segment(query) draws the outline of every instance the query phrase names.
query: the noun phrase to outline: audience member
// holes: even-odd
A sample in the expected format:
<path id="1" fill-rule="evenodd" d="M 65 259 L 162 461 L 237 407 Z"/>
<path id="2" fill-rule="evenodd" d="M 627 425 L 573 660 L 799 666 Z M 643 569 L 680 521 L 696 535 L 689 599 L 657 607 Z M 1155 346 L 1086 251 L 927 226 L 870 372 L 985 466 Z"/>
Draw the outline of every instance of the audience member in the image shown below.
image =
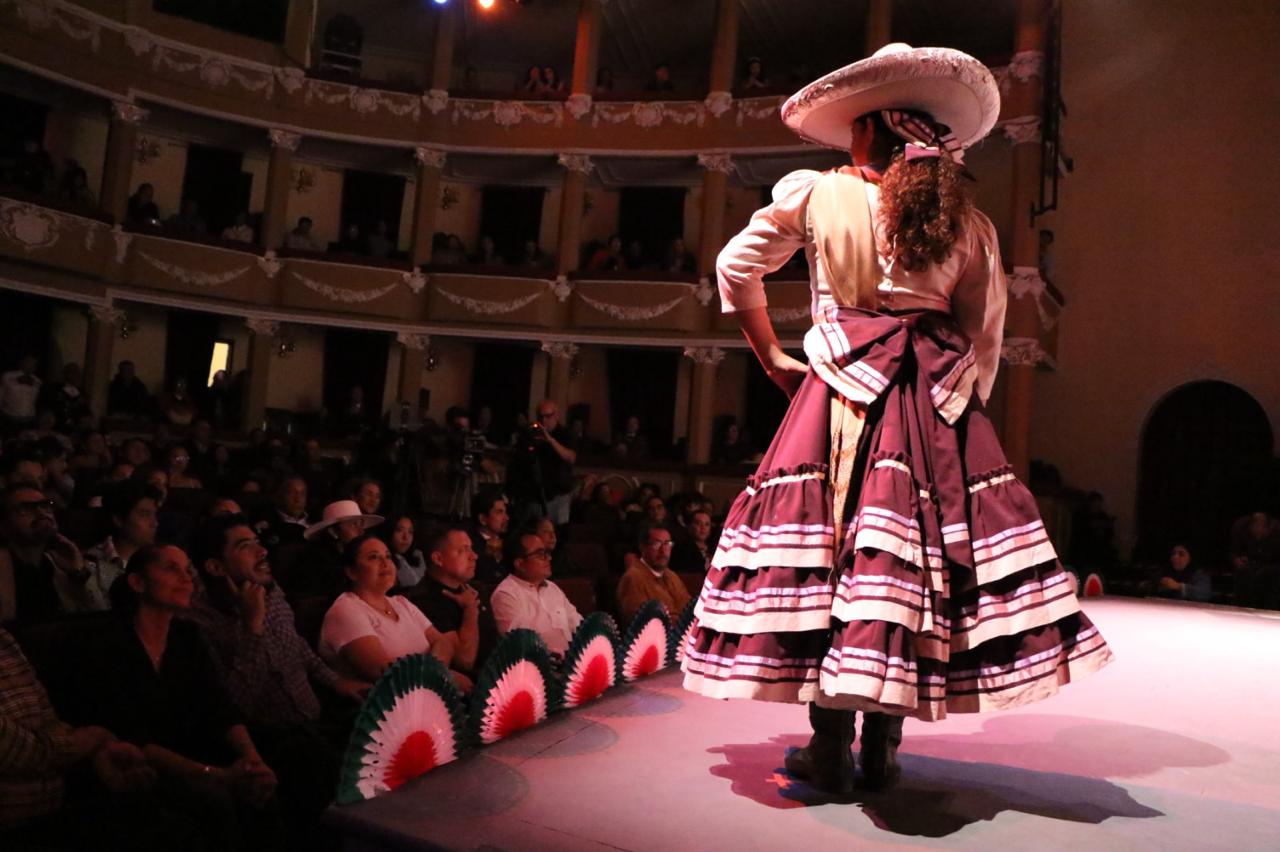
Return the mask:
<path id="1" fill-rule="evenodd" d="M 221 234 L 222 239 L 246 244 L 254 242 L 255 238 L 254 232 L 248 221 L 248 212 L 240 211 L 235 214 L 234 222 L 225 228 Z"/>
<path id="2" fill-rule="evenodd" d="M 661 497 L 655 495 L 648 498 L 644 504 L 645 516 L 648 523 L 660 525 L 665 525 L 667 521 L 667 517 L 668 513 L 666 503 Z"/>
<path id="3" fill-rule="evenodd" d="M 665 261 L 664 271 L 673 274 L 691 274 L 697 272 L 697 262 L 694 256 L 687 248 L 683 239 L 678 237 L 673 239 L 668 249 Z"/>
<path id="4" fill-rule="evenodd" d="M 423 580 L 427 570 L 426 561 L 421 549 L 417 547 L 415 538 L 416 532 L 413 518 L 406 514 L 401 514 L 387 527 L 387 543 L 396 566 L 397 586 L 403 589 L 415 587 Z"/>
<path id="5" fill-rule="evenodd" d="M 330 247 L 331 251 L 344 254 L 355 255 L 366 255 L 366 243 L 358 223 L 350 221 L 343 230 L 341 238 Z"/>
<path id="6" fill-rule="evenodd" d="M 479 491 L 472 500 L 471 513 L 473 528 L 471 534 L 473 546 L 478 558 L 476 575 L 482 583 L 495 583 L 507 576 L 503 563 L 503 539 L 507 532 L 509 524 L 508 499 L 497 488 L 486 488 Z"/>
<path id="7" fill-rule="evenodd" d="M 128 562 L 139 549 L 157 543 L 159 492 L 144 483 L 128 482 L 117 486 L 106 494 L 103 507 L 110 517 L 113 531 L 102 541 L 84 553 L 85 570 L 79 574 L 62 574 L 56 582 L 64 610 L 68 612 L 106 611 L 111 605 L 110 591 L 112 586 L 126 571 Z"/>
<path id="8" fill-rule="evenodd" d="M 749 96 L 753 93 L 768 89 L 769 85 L 764 73 L 762 60 L 755 55 L 747 59 L 746 72 L 739 84 L 739 89 Z"/>
<path id="9" fill-rule="evenodd" d="M 179 213 L 169 217 L 164 224 L 166 232 L 181 237 L 201 237 L 206 235 L 208 231 L 207 224 L 199 212 L 198 204 L 194 198 L 184 198 L 181 202 Z"/>
<path id="10" fill-rule="evenodd" d="M 313 226 L 313 221 L 310 217 L 302 216 L 298 220 L 294 228 L 284 237 L 284 246 L 286 249 L 319 252 L 324 248 L 312 232 Z"/>
<path id="11" fill-rule="evenodd" d="M 36 374 L 37 360 L 34 355 L 28 354 L 21 357 L 16 368 L 0 375 L 0 415 L 3 419 L 2 425 L 7 433 L 12 434 L 33 424 L 37 413 L 37 404 L 41 391 L 42 381 Z"/>
<path id="12" fill-rule="evenodd" d="M 348 496 L 356 502 L 362 512 L 367 515 L 377 515 L 381 507 L 383 495 L 380 483 L 376 479 L 366 478 L 356 481 L 349 489 Z"/>
<path id="13" fill-rule="evenodd" d="M 622 432 L 617 435 L 614 440 L 615 447 L 620 446 L 625 448 L 625 458 L 629 461 L 640 461 L 649 459 L 649 444 L 642 431 L 640 418 L 635 415 L 631 415 L 626 418 Z"/>
<path id="14" fill-rule="evenodd" d="M 319 646 L 320 655 L 336 670 L 351 677 L 374 682 L 398 658 L 411 654 L 430 654 L 448 666 L 452 659 L 456 644 L 441 634 L 418 608 L 403 595 L 387 596 L 396 580 L 395 566 L 385 543 L 367 533 L 349 542 L 344 552 L 343 566 L 350 588 L 337 598 L 324 617 Z M 463 692 L 470 691 L 470 680 L 454 671 L 454 680 Z"/>
<path id="15" fill-rule="evenodd" d="M 82 375 L 79 365 L 71 361 L 63 366 L 61 380 L 57 382 L 43 385 L 39 406 L 52 412 L 58 429 L 68 433 L 80 428 L 85 418 L 92 417 L 82 385 Z"/>
<path id="16" fill-rule="evenodd" d="M 541 93 L 548 94 L 557 94 L 565 92 L 565 85 L 557 71 L 554 67 L 549 65 L 542 68 L 540 77 L 542 85 Z"/>
<path id="17" fill-rule="evenodd" d="M 1230 555 L 1234 572 L 1238 603 L 1243 606 L 1266 609 L 1280 609 L 1280 522 L 1261 510 L 1239 519 L 1233 525 L 1230 540 Z"/>
<path id="18" fill-rule="evenodd" d="M 172 545 L 142 547 L 130 560 L 124 578 L 113 587 L 114 606 L 120 617 L 112 630 L 87 651 L 85 717 L 141 748 L 167 797 L 183 808 L 218 848 L 278 848 L 282 840 L 275 802 L 277 776 L 263 759 L 228 694 L 195 624 L 183 618 L 190 608 L 195 576 L 185 552 Z"/>
<path id="19" fill-rule="evenodd" d="M 1175 544 L 1171 550 L 1168 564 L 1158 582 L 1157 591 L 1158 596 L 1204 602 L 1210 601 L 1211 596 L 1211 579 L 1209 574 L 1193 563 L 1190 551 L 1185 544 Z"/>
<path id="20" fill-rule="evenodd" d="M 108 390 L 108 415 L 137 418 L 150 414 L 150 395 L 146 387 L 137 376 L 134 363 L 130 360 L 122 360 L 118 365 L 117 372 L 110 382 Z"/>
<path id="21" fill-rule="evenodd" d="M 482 235 L 479 239 L 476 252 L 468 258 L 469 263 L 480 265 L 503 265 L 506 261 L 499 253 L 492 237 L 488 235 Z"/>
<path id="22" fill-rule="evenodd" d="M 558 548 L 559 542 L 556 523 L 549 518 L 544 517 L 533 521 L 530 527 L 542 540 L 544 546 L 550 555 L 552 576 L 568 576 L 575 569 L 569 561 L 567 552 Z"/>
<path id="23" fill-rule="evenodd" d="M 395 241 L 390 237 L 388 223 L 384 220 L 378 220 L 375 224 L 366 241 L 366 250 L 368 255 L 375 258 L 388 258 L 396 248 Z"/>
<path id="24" fill-rule="evenodd" d="M 688 512 L 688 520 L 685 526 L 687 535 L 683 536 L 673 549 L 671 560 L 671 568 L 678 573 L 693 573 L 704 574 L 709 568 L 715 545 L 710 539 L 712 528 L 711 514 L 699 507 Z"/>
<path id="25" fill-rule="evenodd" d="M 504 635 L 515 629 L 530 629 L 539 635 L 553 655 L 562 658 L 582 617 L 557 584 L 552 582 L 552 555 L 539 535 L 531 528 L 511 537 L 507 543 L 506 559 L 513 572 L 497 586 L 491 597 L 491 604 L 499 632 Z"/>
<path id="26" fill-rule="evenodd" d="M 308 484 L 302 476 L 288 475 L 281 480 L 274 493 L 273 508 L 265 526 L 266 542 L 270 549 L 290 545 L 296 545 L 304 541 L 304 536 L 310 524 L 307 508 L 308 500 Z"/>
<path id="27" fill-rule="evenodd" d="M 712 453 L 712 462 L 718 464 L 740 464 L 747 460 L 752 454 L 751 450 L 743 436 L 741 428 L 735 419 L 729 418 L 724 424 L 717 439 L 713 442 Z"/>
<path id="28" fill-rule="evenodd" d="M 616 271 L 625 268 L 625 261 L 623 255 L 623 245 L 621 237 L 613 234 L 605 245 L 599 247 L 588 260 L 586 266 L 586 271 Z"/>
<path id="29" fill-rule="evenodd" d="M 0 622 L 18 619 L 29 621 L 50 618 L 58 615 L 63 610 L 57 586 L 64 580 L 74 583 L 84 576 L 86 569 L 83 555 L 73 542 L 59 532 L 54 504 L 37 485 L 20 482 L 8 484 L 0 495 L 0 540 L 5 544 L 0 549 Z"/>
<path id="30" fill-rule="evenodd" d="M 15 185 L 28 192 L 38 194 L 48 194 L 53 191 L 55 180 L 53 160 L 44 148 L 40 139 L 32 137 L 24 140 L 22 150 L 14 163 L 12 178 Z"/>
<path id="31" fill-rule="evenodd" d="M 287 595 L 296 600 L 303 597 L 316 596 L 332 599 L 341 593 L 346 585 L 343 567 L 343 553 L 346 545 L 365 534 L 368 529 L 383 522 L 383 517 L 363 514 L 353 500 L 339 500 L 324 507 L 322 520 L 305 529 L 304 538 L 311 543 L 299 557 L 289 576 L 279 578 Z"/>
<path id="32" fill-rule="evenodd" d="M 97 199 L 89 185 L 87 173 L 74 159 L 68 159 L 64 173 L 59 185 L 58 196 L 61 200 L 86 208 L 97 207 Z"/>
<path id="33" fill-rule="evenodd" d="M 526 268 L 547 269 L 553 265 L 553 258 L 541 249 L 536 240 L 528 239 L 523 243 L 518 265 Z"/>
<path id="34" fill-rule="evenodd" d="M 673 546 L 671 533 L 665 526 L 654 524 L 643 524 L 638 535 L 640 558 L 628 567 L 619 583 L 616 594 L 619 614 L 623 624 L 630 623 L 643 603 L 649 600 L 656 600 L 661 603 L 672 620 L 679 616 L 691 597 L 682 580 L 669 567 Z"/>
<path id="35" fill-rule="evenodd" d="M 663 62 L 655 66 L 649 79 L 644 86 L 645 92 L 658 93 L 669 93 L 675 91 L 675 85 L 671 78 L 669 63 Z"/>
<path id="36" fill-rule="evenodd" d="M 130 197 L 127 204 L 126 223 L 135 226 L 159 226 L 161 214 L 157 205 L 154 200 L 154 186 L 150 183 L 142 183 Z"/>
<path id="37" fill-rule="evenodd" d="M 637 239 L 631 239 L 626 244 L 623 260 L 624 267 L 628 270 L 636 271 L 648 268 L 650 264 L 643 243 Z"/>
<path id="38" fill-rule="evenodd" d="M 469 585 L 476 573 L 477 557 L 467 530 L 457 526 L 445 526 L 434 531 L 429 541 L 426 575 L 417 588 L 416 597 L 423 612 L 440 633 L 455 643 L 450 665 L 454 670 L 469 674 L 477 668 L 479 643 L 479 614 L 483 608 L 478 591 Z"/>
<path id="39" fill-rule="evenodd" d="M 521 435 L 513 447 L 508 466 L 508 487 L 517 504 L 523 507 L 521 521 L 538 516 L 550 517 L 556 524 L 567 524 L 574 483 L 573 469 L 577 456 L 567 429 L 560 423 L 558 405 L 552 400 L 542 400 L 537 407 L 536 420 Z"/>
<path id="40" fill-rule="evenodd" d="M 168 449 L 166 456 L 168 483 L 169 489 L 186 489 L 199 490 L 204 487 L 202 482 L 188 473 L 191 460 L 190 452 L 186 446 L 181 444 L 175 444 Z"/>
<path id="41" fill-rule="evenodd" d="M 519 87 L 524 92 L 530 94 L 542 94 L 544 90 L 544 85 L 542 77 L 541 69 L 537 64 L 529 66 L 523 80 Z"/>
<path id="42" fill-rule="evenodd" d="M 432 261 L 433 265 L 446 266 L 457 266 L 467 263 L 467 253 L 461 240 L 457 235 L 451 234 L 437 233 L 433 238 L 433 246 Z"/>
<path id="43" fill-rule="evenodd" d="M 170 390 L 160 395 L 159 410 L 162 419 L 161 423 L 169 426 L 188 427 L 198 415 L 198 409 L 189 393 L 186 378 L 180 377 L 174 381 Z M 157 435 L 157 443 L 162 446 L 166 443 Z"/>

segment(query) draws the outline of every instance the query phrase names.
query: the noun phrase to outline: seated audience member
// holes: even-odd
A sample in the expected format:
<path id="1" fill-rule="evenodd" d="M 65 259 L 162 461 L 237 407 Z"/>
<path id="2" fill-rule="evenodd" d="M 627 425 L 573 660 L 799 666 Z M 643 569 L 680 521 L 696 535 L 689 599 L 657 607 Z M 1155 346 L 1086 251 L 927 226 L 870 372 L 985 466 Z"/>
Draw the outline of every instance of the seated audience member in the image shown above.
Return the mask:
<path id="1" fill-rule="evenodd" d="M 467 263 L 467 253 L 460 237 L 454 234 L 437 233 L 433 238 L 432 264 L 442 266 L 457 266 Z"/>
<path id="2" fill-rule="evenodd" d="M 135 418 L 146 416 L 151 408 L 150 395 L 145 385 L 137 377 L 134 363 L 129 360 L 123 360 L 119 363 L 116 375 L 111 380 L 108 390 L 108 415 Z"/>
<path id="3" fill-rule="evenodd" d="M 623 245 L 621 237 L 617 235 L 612 235 L 606 244 L 599 247 L 588 259 L 586 266 L 586 271 L 616 271 L 625 268 L 625 260 L 623 254 Z"/>
<path id="4" fill-rule="evenodd" d="M 61 380 L 43 385 L 40 406 L 53 412 L 56 428 L 64 433 L 70 434 L 82 428 L 81 424 L 85 417 L 91 414 L 82 385 L 83 376 L 79 365 L 75 363 L 68 363 L 63 366 Z"/>
<path id="5" fill-rule="evenodd" d="M 85 208 L 97 207 L 97 199 L 89 186 L 87 172 L 74 160 L 67 160 L 67 167 L 59 189 L 59 197 L 63 200 Z"/>
<path id="6" fill-rule="evenodd" d="M 115 795 L 138 794 L 154 786 L 155 776 L 138 746 L 118 740 L 108 729 L 96 726 L 73 727 L 59 719 L 39 678 L 12 636 L 0 627 L 0 842 L 8 849 L 173 849 L 174 837 L 156 838 L 146 830 L 145 820 L 133 823 L 133 813 L 123 814 Z M 83 767 L 88 768 L 97 784 L 109 795 L 92 802 L 67 807 L 64 793 L 68 776 Z"/>
<path id="7" fill-rule="evenodd" d="M 505 259 L 500 254 L 492 237 L 488 235 L 482 235 L 479 240 L 476 252 L 468 258 L 468 262 L 477 265 L 501 265 L 505 263 Z"/>
<path id="8" fill-rule="evenodd" d="M 150 183 L 142 183 L 128 200 L 126 218 L 126 224 L 137 226 L 158 226 L 160 222 L 160 211 L 154 200 L 154 186 Z"/>
<path id="9" fill-rule="evenodd" d="M 649 523 L 661 525 L 666 524 L 668 515 L 666 503 L 661 497 L 655 495 L 648 498 L 644 504 L 646 519 Z"/>
<path id="10" fill-rule="evenodd" d="M 313 221 L 310 217 L 302 216 L 298 220 L 294 228 L 284 237 L 284 247 L 288 249 L 318 252 L 323 251 L 324 248 L 312 232 L 313 226 Z"/>
<path id="11" fill-rule="evenodd" d="M 565 90 L 565 84 L 554 67 L 548 65 L 541 68 L 542 92 L 545 94 L 552 94 L 563 93 Z"/>
<path id="12" fill-rule="evenodd" d="M 367 533 L 348 543 L 344 553 L 343 566 L 350 588 L 337 598 L 324 617 L 319 644 L 320 655 L 337 671 L 350 677 L 373 682 L 398 658 L 412 654 L 430 654 L 448 666 L 452 659 L 456 643 L 442 635 L 413 603 L 403 596 L 387 596 L 395 582 L 395 567 L 385 543 Z M 470 680 L 454 671 L 455 682 L 464 692 L 470 689 Z"/>
<path id="13" fill-rule="evenodd" d="M 650 264 L 642 242 L 636 239 L 632 239 L 626 245 L 624 253 L 624 265 L 626 269 L 634 271 L 642 270 L 648 268 Z"/>
<path id="14" fill-rule="evenodd" d="M 141 748 L 166 795 L 188 812 L 219 848 L 277 848 L 281 839 L 275 803 L 277 776 L 263 759 L 221 681 L 196 625 L 186 619 L 194 589 L 193 571 L 185 552 L 171 545 L 146 546 L 134 554 L 122 579 L 113 588 L 114 608 L 120 616 L 112 630 L 87 651 L 85 718 L 113 730 L 120 738 Z"/>
<path id="15" fill-rule="evenodd" d="M 382 489 L 380 484 L 376 479 L 366 478 L 352 483 L 348 489 L 348 496 L 357 503 L 362 512 L 368 515 L 374 515 L 379 512 L 382 502 Z"/>
<path id="16" fill-rule="evenodd" d="M 308 488 L 306 480 L 302 476 L 290 475 L 282 479 L 275 492 L 273 509 L 265 527 L 265 543 L 271 548 L 302 543 L 310 522 L 307 514 Z"/>
<path id="17" fill-rule="evenodd" d="M 716 464 L 740 464 L 748 459 L 752 454 L 751 449 L 743 437 L 741 428 L 734 419 L 730 419 L 724 424 L 722 432 L 713 443 L 712 452 L 712 462 Z"/>
<path id="18" fill-rule="evenodd" d="M 35 452 L 44 465 L 44 490 L 47 496 L 54 500 L 59 511 L 69 508 L 72 504 L 76 488 L 76 482 L 69 472 L 67 448 L 58 437 L 46 437 L 38 440 L 35 446 Z"/>
<path id="19" fill-rule="evenodd" d="M 53 503 L 38 486 L 20 482 L 6 486 L 0 494 L 0 556 L 0 622 L 16 619 L 29 621 L 54 617 L 61 613 L 63 607 L 56 587 L 65 579 L 73 583 L 86 572 L 84 557 L 74 543 L 59 533 Z"/>
<path id="20" fill-rule="evenodd" d="M 762 61 L 759 57 L 753 56 L 747 60 L 745 77 L 739 82 L 739 88 L 749 97 L 753 91 L 757 93 L 768 88 L 768 81 L 764 74 Z"/>
<path id="21" fill-rule="evenodd" d="M 376 258 L 388 258 L 396 249 L 396 245 L 389 235 L 388 230 L 388 223 L 384 220 L 378 220 L 366 240 L 366 251 L 369 256 Z"/>
<path id="22" fill-rule="evenodd" d="M 207 223 L 199 213 L 198 204 L 193 198 L 186 198 L 181 201 L 179 213 L 169 217 L 164 224 L 166 232 L 182 237 L 197 237 L 206 235 L 208 231 Z"/>
<path id="23" fill-rule="evenodd" d="M 710 539 L 712 528 L 712 519 L 710 514 L 700 508 L 690 510 L 685 528 L 687 533 L 676 545 L 673 549 L 671 560 L 671 568 L 678 573 L 705 573 L 710 566 L 710 560 L 714 554 L 715 544 Z"/>
<path id="24" fill-rule="evenodd" d="M 38 363 L 34 355 L 27 354 L 21 357 L 16 368 L 0 375 L 0 425 L 7 426 L 6 437 L 34 424 L 37 412 L 37 402 L 41 393 L 42 381 L 36 374 Z"/>
<path id="25" fill-rule="evenodd" d="M 397 586 L 403 589 L 415 587 L 421 582 L 426 573 L 426 561 L 421 549 L 416 546 L 415 535 L 415 525 L 412 517 L 405 513 L 395 517 L 386 530 L 388 547 L 396 564 Z"/>
<path id="26" fill-rule="evenodd" d="M 531 524 L 531 528 L 541 539 L 551 558 L 552 576 L 567 576 L 572 573 L 573 568 L 568 560 L 567 552 L 558 548 L 558 536 L 556 523 L 549 518 L 538 518 Z"/>
<path id="27" fill-rule="evenodd" d="M 669 65 L 664 62 L 655 66 L 651 76 L 644 86 L 645 92 L 658 93 L 669 93 L 675 91 L 675 86 L 671 78 Z"/>
<path id="28" fill-rule="evenodd" d="M 476 668 L 479 643 L 479 616 L 482 606 L 478 592 L 469 585 L 476 572 L 477 557 L 466 529 L 455 526 L 441 528 L 433 532 L 429 542 L 426 575 L 419 585 L 416 596 L 424 614 L 438 631 L 455 644 L 451 665 L 455 670 L 470 674 Z"/>
<path id="29" fill-rule="evenodd" d="M 159 492 L 144 483 L 129 482 L 115 487 L 104 496 L 104 506 L 111 520 L 113 532 L 101 542 L 84 553 L 85 570 L 80 575 L 62 574 L 55 580 L 65 612 L 85 612 L 106 610 L 111 607 L 110 588 L 125 572 L 129 560 L 140 548 L 155 544 L 158 530 Z"/>
<path id="30" fill-rule="evenodd" d="M 228 497 L 224 497 L 216 499 L 210 503 L 205 517 L 209 519 L 243 514 L 243 510 L 237 501 Z"/>
<path id="31" fill-rule="evenodd" d="M 471 536 L 474 549 L 478 557 L 476 576 L 483 583 L 496 583 L 506 576 L 506 570 L 503 566 L 503 539 L 507 532 L 509 523 L 508 500 L 497 488 L 486 488 L 478 492 L 472 501 L 471 511 L 473 526 Z"/>
<path id="32" fill-rule="evenodd" d="M 364 534 L 366 530 L 383 522 L 383 517 L 364 515 L 352 500 L 340 500 L 326 506 L 321 520 L 304 530 L 304 538 L 311 543 L 299 556 L 288 578 L 281 578 L 285 593 L 293 599 L 311 596 L 320 596 L 332 599 L 342 593 L 347 584 L 343 567 L 343 552 L 346 545 Z"/>
<path id="33" fill-rule="evenodd" d="M 234 222 L 223 230 L 221 234 L 222 239 L 234 242 L 245 243 L 252 243 L 254 239 L 254 231 L 248 223 L 248 213 L 244 211 L 238 211 L 235 216 Z"/>
<path id="34" fill-rule="evenodd" d="M 630 565 L 619 582 L 616 594 L 619 614 L 624 625 L 631 621 L 642 604 L 649 600 L 657 600 L 664 606 L 670 618 L 678 617 L 691 597 L 683 582 L 669 567 L 673 546 L 671 533 L 664 525 L 644 524 L 639 531 L 638 540 L 640 558 Z"/>
<path id="35" fill-rule="evenodd" d="M 491 604 L 499 632 L 504 635 L 515 629 L 531 629 L 539 635 L 552 653 L 558 657 L 563 656 L 582 617 L 560 588 L 550 580 L 552 569 L 551 555 L 540 536 L 530 529 L 512 536 L 507 543 L 506 556 L 513 573 L 497 586 L 491 597 Z"/>
<path id="36" fill-rule="evenodd" d="M 169 489 L 182 489 L 199 490 L 204 488 L 201 480 L 190 475 L 191 455 L 186 445 L 176 444 L 169 448 L 166 454 L 168 485 Z"/>
<path id="37" fill-rule="evenodd" d="M 544 85 L 542 77 L 541 68 L 537 65 L 531 65 L 527 70 L 526 74 L 519 87 L 523 91 L 530 94 L 542 94 L 544 90 Z"/>
<path id="38" fill-rule="evenodd" d="M 1280 608 L 1280 522 L 1263 512 L 1256 512 L 1235 521 L 1230 538 L 1230 552 L 1239 604 L 1247 607 L 1273 609 Z"/>
<path id="39" fill-rule="evenodd" d="M 1211 598 L 1211 579 L 1209 574 L 1194 564 L 1189 548 L 1183 544 L 1175 544 L 1171 550 L 1168 565 L 1162 573 L 1157 586 L 1157 596 L 1206 602 Z"/>
<path id="40" fill-rule="evenodd" d="M 231 699 L 267 763 L 276 768 L 281 778 L 281 799 L 294 816 L 316 818 L 333 797 L 346 730 L 342 726 L 322 722 L 322 707 L 313 685 L 345 700 L 354 710 L 370 685 L 363 681 L 341 677 L 319 658 L 297 632 L 293 613 L 278 586 L 273 583 L 267 551 L 243 516 L 227 516 L 209 521 L 199 532 L 194 556 L 201 580 L 188 615 L 197 625 Z"/>
<path id="41" fill-rule="evenodd" d="M 165 425 L 169 426 L 186 427 L 191 425 L 198 415 L 198 410 L 189 392 L 186 379 L 180 377 L 174 381 L 172 388 L 160 396 L 159 407 L 161 422 L 157 427 Z M 162 440 L 158 432 L 156 439 L 158 446 L 164 446 L 166 442 Z"/>
<path id="42" fill-rule="evenodd" d="M 614 441 L 615 446 L 620 444 L 626 447 L 625 457 L 629 461 L 647 460 L 649 456 L 649 448 L 647 440 L 642 431 L 641 422 L 638 416 L 630 415 L 624 422 L 624 428 Z"/>
<path id="43" fill-rule="evenodd" d="M 552 258 L 538 245 L 537 241 L 530 239 L 523 243 L 518 265 L 528 268 L 549 268 L 552 264 Z"/>
<path id="44" fill-rule="evenodd" d="M 669 273 L 688 274 L 697 272 L 697 262 L 693 254 L 687 250 L 686 244 L 682 238 L 674 238 L 669 246 L 665 260 L 664 270 Z"/>
<path id="45" fill-rule="evenodd" d="M 345 228 L 340 239 L 330 246 L 331 251 L 339 253 L 355 255 L 366 255 L 366 244 L 358 223 L 350 222 Z"/>
<path id="46" fill-rule="evenodd" d="M 6 485 L 27 484 L 42 489 L 45 478 L 45 468 L 37 453 L 31 448 L 16 449 L 11 448 L 0 457 L 0 479 Z"/>

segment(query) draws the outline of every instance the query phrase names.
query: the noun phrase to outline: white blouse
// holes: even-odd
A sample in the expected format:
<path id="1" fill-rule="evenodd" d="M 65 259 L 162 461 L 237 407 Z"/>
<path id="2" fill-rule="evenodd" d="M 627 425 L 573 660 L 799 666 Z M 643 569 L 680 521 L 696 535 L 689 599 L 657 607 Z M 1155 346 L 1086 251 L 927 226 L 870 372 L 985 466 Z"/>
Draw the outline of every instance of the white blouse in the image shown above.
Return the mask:
<path id="1" fill-rule="evenodd" d="M 914 272 L 890 263 L 884 251 L 884 240 L 878 226 L 874 241 L 883 274 L 877 286 L 881 309 L 896 310 L 919 308 L 950 312 L 973 343 L 978 373 L 977 391 L 984 403 L 989 397 L 998 370 L 1008 289 L 1002 267 L 995 228 L 985 215 L 975 208 L 961 228 L 951 254 L 942 262 Z M 804 249 L 810 272 L 812 317 L 833 303 L 830 286 L 816 257 L 816 245 L 807 227 L 807 207 L 810 193 L 822 173 L 812 170 L 796 170 L 775 184 L 772 203 L 756 211 L 748 225 L 728 242 L 717 259 L 718 284 L 723 311 L 729 313 L 767 306 L 763 277 L 781 267 L 800 247 Z M 877 218 L 879 187 L 869 181 L 864 183 L 874 222 Z"/>
<path id="2" fill-rule="evenodd" d="M 394 620 L 380 612 L 352 592 L 345 592 L 334 601 L 324 618 L 318 648 L 319 656 L 335 670 L 347 676 L 358 676 L 343 660 L 340 651 L 355 640 L 370 636 L 378 638 L 388 657 L 394 660 L 410 654 L 428 653 L 430 645 L 425 633 L 431 626 L 431 621 L 411 602 L 399 594 L 387 598 L 398 618 Z"/>

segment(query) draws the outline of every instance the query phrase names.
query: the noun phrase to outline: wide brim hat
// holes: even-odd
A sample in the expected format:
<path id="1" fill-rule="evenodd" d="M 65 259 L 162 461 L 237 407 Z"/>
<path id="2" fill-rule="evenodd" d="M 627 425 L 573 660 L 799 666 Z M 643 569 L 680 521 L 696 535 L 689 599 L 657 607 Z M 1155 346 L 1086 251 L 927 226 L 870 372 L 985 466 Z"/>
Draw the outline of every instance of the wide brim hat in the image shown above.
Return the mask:
<path id="1" fill-rule="evenodd" d="M 381 516 L 362 513 L 357 503 L 352 500 L 341 500 L 329 504 L 324 508 L 322 520 L 307 527 L 303 534 L 304 538 L 309 540 L 325 529 L 347 520 L 360 520 L 364 529 L 368 529 L 384 522 L 385 518 Z"/>
<path id="2" fill-rule="evenodd" d="M 888 109 L 914 110 L 926 113 L 936 122 L 945 124 L 962 147 L 967 147 L 985 137 L 997 122 L 1001 105 L 998 86 L 990 70 L 974 57 L 955 49 L 934 47 L 915 48 L 903 43 L 893 43 L 881 48 L 869 57 L 827 74 L 802 88 L 783 104 L 780 115 L 785 124 L 802 137 L 817 144 L 842 150 L 849 149 L 851 123 L 859 116 Z"/>

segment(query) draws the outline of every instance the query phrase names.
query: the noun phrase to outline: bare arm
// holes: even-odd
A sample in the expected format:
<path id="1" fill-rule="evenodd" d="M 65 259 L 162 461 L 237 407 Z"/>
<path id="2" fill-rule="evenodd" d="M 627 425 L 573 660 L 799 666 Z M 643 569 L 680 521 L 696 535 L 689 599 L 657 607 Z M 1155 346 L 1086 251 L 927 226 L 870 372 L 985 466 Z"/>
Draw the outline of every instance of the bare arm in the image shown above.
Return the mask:
<path id="1" fill-rule="evenodd" d="M 338 654 L 358 677 L 369 682 L 375 682 L 394 660 L 388 655 L 379 639 L 375 636 L 364 636 L 345 645 Z"/>
<path id="2" fill-rule="evenodd" d="M 779 342 L 765 307 L 757 307 L 739 311 L 735 313 L 743 333 L 769 378 L 791 397 L 795 394 L 808 370 L 804 363 L 786 354 Z"/>

